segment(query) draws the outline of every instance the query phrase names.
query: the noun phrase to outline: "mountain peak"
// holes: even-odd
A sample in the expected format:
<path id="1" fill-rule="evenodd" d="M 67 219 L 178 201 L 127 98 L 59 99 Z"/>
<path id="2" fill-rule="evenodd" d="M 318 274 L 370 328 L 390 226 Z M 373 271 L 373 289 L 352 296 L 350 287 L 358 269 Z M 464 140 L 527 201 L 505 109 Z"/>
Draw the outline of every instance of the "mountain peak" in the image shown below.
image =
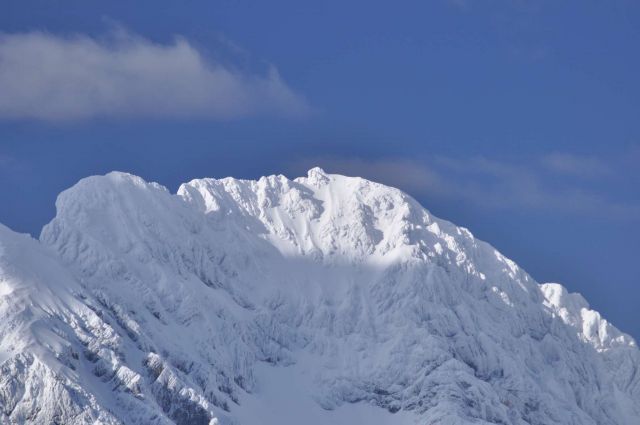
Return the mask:
<path id="1" fill-rule="evenodd" d="M 313 167 L 303 179 L 271 176 L 257 180 L 199 179 L 183 184 L 175 195 L 162 186 L 123 172 L 86 178 L 58 197 L 56 217 L 43 229 L 40 241 L 28 240 L 0 255 L 0 282 L 9 282 L 0 293 L 0 323 L 12 323 L 0 344 L 0 408 L 0 421 L 49 423 L 56 419 L 72 424 L 96 421 L 110 424 L 131 423 L 248 425 L 290 407 L 286 398 L 295 398 L 322 423 L 354 423 L 343 413 L 357 407 L 378 422 L 549 424 L 636 424 L 640 416 L 640 355 L 634 341 L 591 310 L 584 299 L 557 284 L 539 285 L 516 264 L 466 230 L 434 216 L 402 191 L 359 178 L 334 175 Z M 48 399 L 47 410 L 35 410 L 34 397 Z M 21 288 L 25 302 L 11 304 L 15 288 Z M 13 234 L 0 228 L 0 251 Z M 288 394 L 278 402 L 271 391 Z"/>
<path id="2" fill-rule="evenodd" d="M 308 171 L 308 175 L 307 180 L 310 184 L 315 185 L 319 185 L 328 183 L 330 179 L 328 174 L 320 167 L 313 167 Z"/>

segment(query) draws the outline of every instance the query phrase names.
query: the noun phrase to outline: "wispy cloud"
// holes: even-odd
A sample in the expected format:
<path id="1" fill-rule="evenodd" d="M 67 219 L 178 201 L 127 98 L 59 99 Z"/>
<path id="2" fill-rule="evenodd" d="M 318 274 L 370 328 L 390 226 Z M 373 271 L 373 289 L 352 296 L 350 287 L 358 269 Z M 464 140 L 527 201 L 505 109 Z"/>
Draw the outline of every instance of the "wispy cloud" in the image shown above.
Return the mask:
<path id="1" fill-rule="evenodd" d="M 564 153 L 553 153 L 543 157 L 541 160 L 542 164 L 549 169 L 558 173 L 580 177 L 595 177 L 610 174 L 612 171 L 608 163 L 600 158 L 590 156 L 586 156 Z"/>
<path id="2" fill-rule="evenodd" d="M 470 157 L 466 158 L 441 156 L 424 159 L 391 158 L 367 160 L 325 157 L 307 158 L 293 163 L 290 170 L 298 175 L 304 169 L 318 164 L 329 172 L 350 175 L 357 175 L 400 188 L 418 198 L 464 202 L 473 207 L 489 211 L 499 209 L 523 210 L 587 216 L 605 216 L 609 218 L 640 220 L 640 201 L 632 196 L 621 199 L 613 198 L 605 185 L 596 187 L 587 179 L 575 179 L 576 176 L 608 175 L 616 165 L 602 160 L 595 161 L 590 158 L 565 154 L 551 154 L 527 161 L 510 161 L 484 157 Z M 623 166 L 619 156 L 610 160 Z M 634 171 L 622 169 L 622 173 Z"/>
<path id="3" fill-rule="evenodd" d="M 395 158 L 391 159 L 367 160 L 356 158 L 338 158 L 326 156 L 301 159 L 290 165 L 289 170 L 296 175 L 301 175 L 307 170 L 316 166 L 320 166 L 328 172 L 362 177 L 367 179 L 384 183 L 388 185 L 400 188 L 411 193 L 439 193 L 443 195 L 448 192 L 448 184 L 443 180 L 440 173 L 425 165 L 408 159 Z"/>
<path id="4" fill-rule="evenodd" d="M 124 31 L 118 31 L 106 38 L 100 39 L 79 35 L 65 37 L 41 32 L 32 32 L 0 35 L 0 118 L 24 118 L 54 121 L 75 120 L 96 117 L 193 117 L 225 119 L 254 115 L 300 116 L 310 112 L 307 103 L 284 82 L 274 66 L 262 74 L 241 71 L 208 58 L 185 39 L 178 37 L 170 44 L 160 44 Z"/>

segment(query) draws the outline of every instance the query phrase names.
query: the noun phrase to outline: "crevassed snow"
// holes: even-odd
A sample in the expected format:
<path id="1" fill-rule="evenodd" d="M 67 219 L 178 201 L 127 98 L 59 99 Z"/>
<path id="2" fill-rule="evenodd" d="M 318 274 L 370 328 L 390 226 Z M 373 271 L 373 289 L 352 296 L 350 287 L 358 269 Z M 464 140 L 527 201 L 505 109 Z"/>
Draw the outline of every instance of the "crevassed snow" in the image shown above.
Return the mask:
<path id="1" fill-rule="evenodd" d="M 290 180 L 283 176 L 266 176 L 256 181 L 229 178 L 194 180 L 181 186 L 177 194 L 124 172 L 86 178 L 58 197 L 56 218 L 43 229 L 39 243 L 0 227 L 0 423 L 44 423 L 207 424 L 367 423 L 480 424 L 640 424 L 640 355 L 634 341 L 589 309 L 585 300 L 556 284 L 539 285 L 516 264 L 466 230 L 435 217 L 402 191 L 362 179 L 328 174 L 315 167 L 306 177 Z"/>

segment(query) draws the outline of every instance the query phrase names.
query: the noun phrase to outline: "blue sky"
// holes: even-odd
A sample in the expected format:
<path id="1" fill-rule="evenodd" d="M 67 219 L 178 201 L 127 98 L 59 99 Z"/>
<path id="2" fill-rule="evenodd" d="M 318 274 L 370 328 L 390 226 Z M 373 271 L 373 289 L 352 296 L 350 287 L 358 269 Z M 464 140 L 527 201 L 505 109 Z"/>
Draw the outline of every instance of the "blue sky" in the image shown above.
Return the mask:
<path id="1" fill-rule="evenodd" d="M 0 221 L 16 230 L 35 234 L 54 214 L 55 195 L 82 177 L 114 170 L 128 171 L 175 189 L 180 182 L 202 176 L 251 178 L 279 172 L 294 178 L 315 164 L 334 172 L 360 175 L 404 188 L 435 214 L 465 226 L 518 262 L 539 281 L 557 281 L 585 295 L 592 305 L 622 329 L 640 338 L 638 258 L 640 247 L 640 4 L 630 0 L 566 2 L 513 0 L 475 1 L 340 2 L 152 1 L 4 1 L 0 27 Z"/>

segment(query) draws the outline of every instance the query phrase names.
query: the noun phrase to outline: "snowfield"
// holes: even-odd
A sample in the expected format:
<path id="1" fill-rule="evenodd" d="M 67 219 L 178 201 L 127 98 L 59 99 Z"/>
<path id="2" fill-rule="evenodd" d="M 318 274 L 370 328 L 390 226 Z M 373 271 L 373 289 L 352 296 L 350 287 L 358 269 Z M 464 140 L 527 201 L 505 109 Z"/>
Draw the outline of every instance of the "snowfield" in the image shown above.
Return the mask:
<path id="1" fill-rule="evenodd" d="M 0 225 L 0 424 L 178 424 L 259 425 L 315 424 L 424 425 L 494 424 L 633 425 L 640 424 L 640 354 L 634 340 L 606 321 L 578 294 L 570 294 L 560 284 L 538 284 L 526 271 L 466 230 L 437 218 L 401 191 L 359 178 L 331 175 L 315 167 L 302 179 L 271 176 L 254 181 L 229 178 L 192 180 L 172 195 L 165 187 L 122 172 L 86 178 L 58 196 L 56 217 L 43 228 L 39 242 Z"/>

